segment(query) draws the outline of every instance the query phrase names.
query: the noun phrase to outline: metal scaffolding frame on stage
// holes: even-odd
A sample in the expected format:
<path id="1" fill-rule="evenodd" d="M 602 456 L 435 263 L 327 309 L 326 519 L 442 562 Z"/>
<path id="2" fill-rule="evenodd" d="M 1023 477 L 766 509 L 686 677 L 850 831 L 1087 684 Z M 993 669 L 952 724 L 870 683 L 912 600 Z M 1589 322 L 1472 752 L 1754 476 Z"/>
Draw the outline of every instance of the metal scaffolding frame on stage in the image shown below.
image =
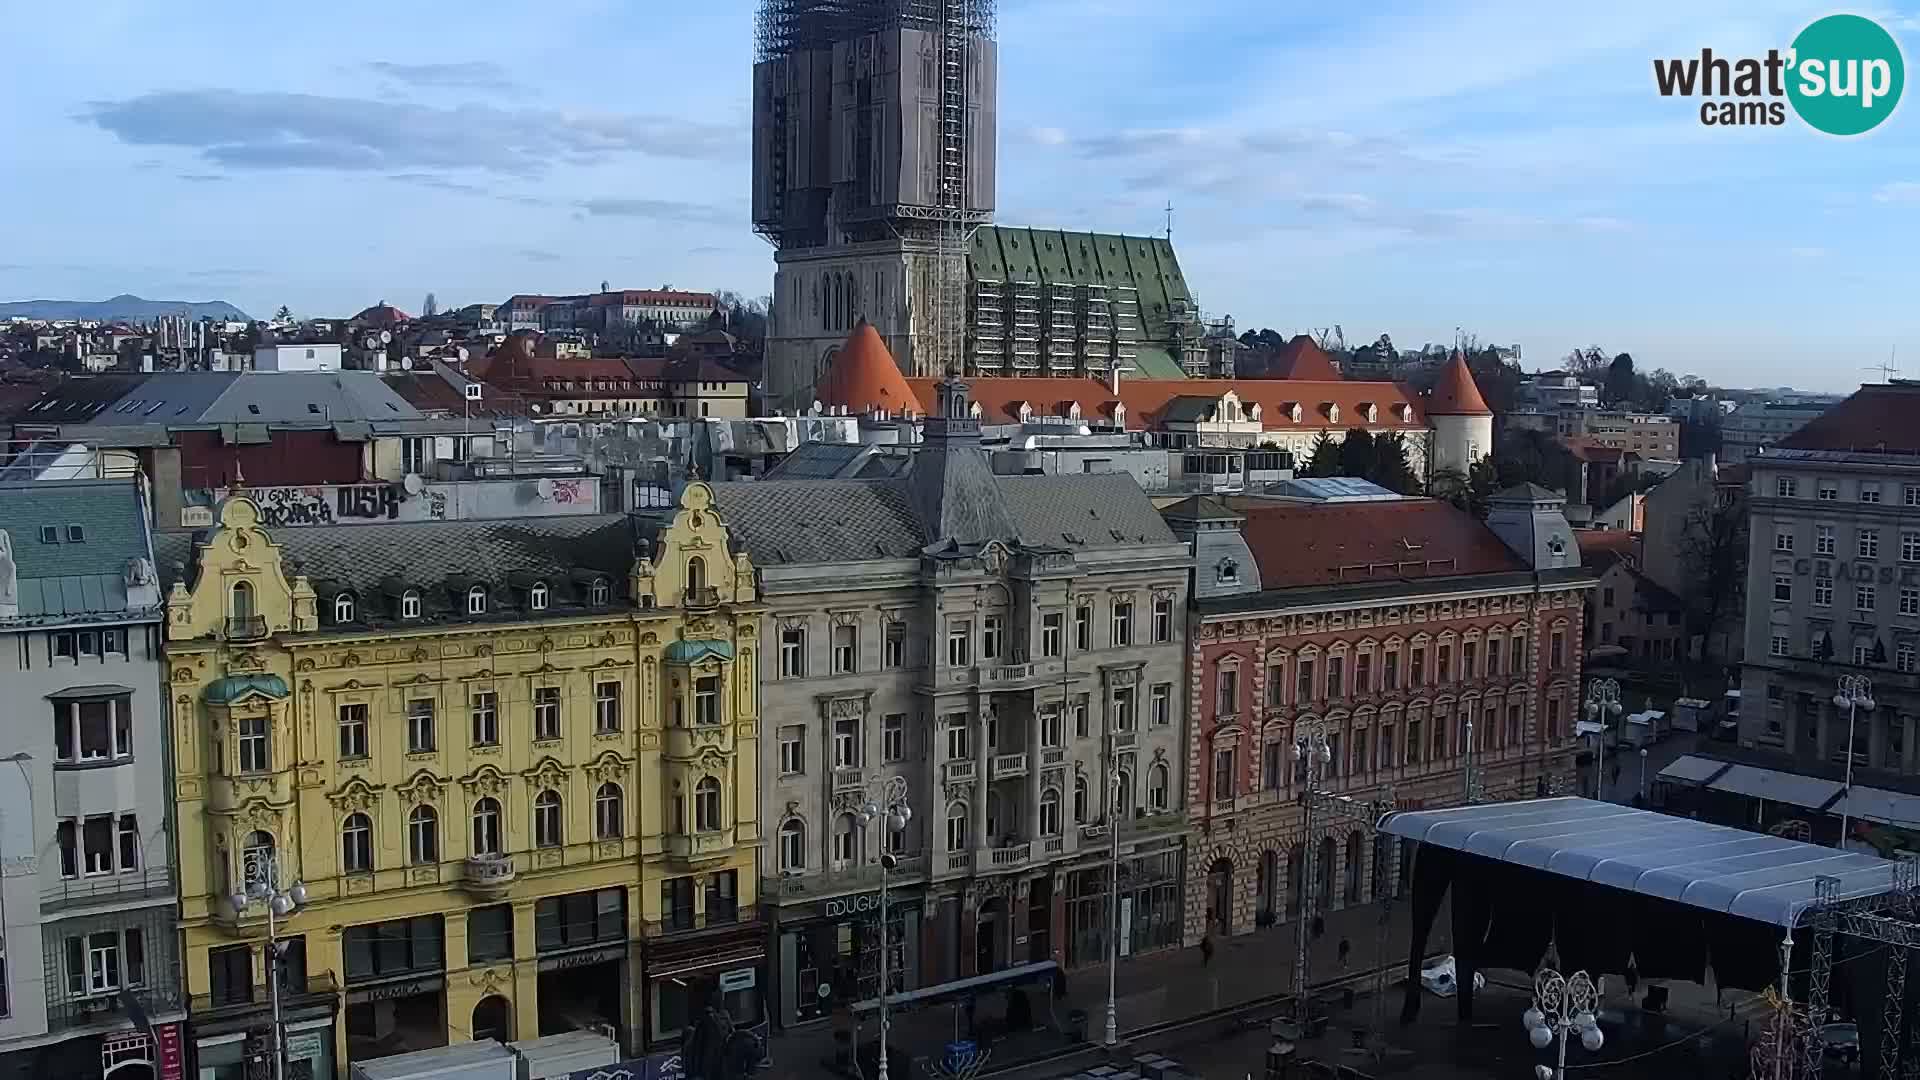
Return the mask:
<path id="1" fill-rule="evenodd" d="M 1821 1029 L 1829 1019 L 1834 934 L 1838 934 L 1887 947 L 1886 981 L 1879 1052 L 1881 1077 L 1885 1080 L 1913 1080 L 1920 1075 L 1920 1038 L 1910 1053 L 1902 1053 L 1905 1036 L 1904 1002 L 1910 951 L 1920 946 L 1920 895 L 1920 861 L 1908 855 L 1892 863 L 1893 889 L 1886 893 L 1850 901 L 1834 900 L 1835 878 L 1823 877 L 1815 879 L 1815 899 L 1803 915 L 1811 934 L 1804 1032 L 1800 1032 L 1798 1061 L 1790 1053 L 1774 1056 L 1775 1080 L 1797 1075 L 1813 1079 L 1822 1075 L 1826 1048 Z M 1782 999 L 1789 988 L 1791 933 L 1782 944 Z M 1783 1000 L 1778 1008 L 1792 1010 L 1791 1000 Z"/>

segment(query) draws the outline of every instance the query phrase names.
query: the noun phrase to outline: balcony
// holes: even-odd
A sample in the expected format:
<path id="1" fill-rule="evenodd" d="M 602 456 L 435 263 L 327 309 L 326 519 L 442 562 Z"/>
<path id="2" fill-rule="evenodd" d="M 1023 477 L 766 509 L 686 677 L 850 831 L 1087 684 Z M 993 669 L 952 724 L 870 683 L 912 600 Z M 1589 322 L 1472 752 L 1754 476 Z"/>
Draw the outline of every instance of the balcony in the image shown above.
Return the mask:
<path id="1" fill-rule="evenodd" d="M 664 837 L 664 851 L 669 857 L 685 860 L 704 860 L 725 857 L 734 846 L 734 836 L 732 828 L 713 831 L 688 834 L 669 834 Z"/>
<path id="2" fill-rule="evenodd" d="M 996 755 L 990 761 L 990 779 L 997 780 L 1025 776 L 1028 771 L 1028 755 L 1022 752 Z"/>
<path id="3" fill-rule="evenodd" d="M 1112 736 L 1114 750 L 1127 750 L 1135 748 L 1138 742 L 1138 733 L 1134 730 L 1115 731 Z"/>
<path id="4" fill-rule="evenodd" d="M 719 606 L 719 590 L 714 586 L 693 586 L 683 589 L 683 606 L 690 610 L 709 610 Z"/>
<path id="5" fill-rule="evenodd" d="M 169 867 L 153 866 L 138 871 L 91 878 L 70 878 L 43 885 L 40 891 L 42 910 L 48 912 L 105 904 L 170 896 L 174 892 Z"/>
<path id="6" fill-rule="evenodd" d="M 258 641 L 267 637 L 267 619 L 263 616 L 232 616 L 225 619 L 225 639 L 231 641 Z"/>
<path id="7" fill-rule="evenodd" d="M 967 760 L 954 760 L 943 763 L 943 777 L 945 782 L 952 783 L 968 783 L 976 780 L 976 764 L 972 759 Z"/>
<path id="8" fill-rule="evenodd" d="M 988 865 L 994 869 L 1005 869 L 1019 867 L 1031 860 L 1032 843 L 1021 843 L 1009 846 L 987 849 Z"/>
<path id="9" fill-rule="evenodd" d="M 189 999 L 188 1006 L 197 1023 L 205 1023 L 223 1018 L 232 1018 L 272 1007 L 269 987 L 263 980 L 238 987 L 227 987 L 215 993 L 194 995 Z M 299 1011 L 303 1006 L 332 1008 L 340 986 L 331 971 L 314 974 L 304 979 L 283 976 L 281 984 L 281 1006 L 288 1012 Z"/>
<path id="10" fill-rule="evenodd" d="M 763 896 L 776 895 L 783 897 L 827 897 L 879 887 L 883 869 L 876 863 L 818 873 L 762 878 L 761 892 Z M 887 875 L 890 884 L 897 885 L 918 881 L 928 873 L 930 859 L 924 852 L 895 855 L 896 868 Z"/>
<path id="11" fill-rule="evenodd" d="M 1063 765 L 1066 760 L 1066 749 L 1058 747 L 1043 748 L 1041 758 L 1043 767 L 1049 767 Z"/>
<path id="12" fill-rule="evenodd" d="M 1016 691 L 1059 683 L 1067 674 L 1066 661 L 1059 657 L 1030 662 L 1012 663 L 994 663 L 940 668 L 934 675 L 938 686 L 943 688 L 975 686 L 992 691 Z"/>
<path id="13" fill-rule="evenodd" d="M 956 872 L 964 872 L 970 870 L 973 864 L 973 852 L 951 852 L 946 858 L 946 869 L 949 873 Z"/>
<path id="14" fill-rule="evenodd" d="M 1050 856 L 1062 854 L 1065 849 L 1065 837 L 1054 836 L 1045 838 L 1044 843 L 1044 854 Z"/>
<path id="15" fill-rule="evenodd" d="M 121 1026 L 132 1020 L 121 991 L 108 991 L 97 995 L 81 998 L 69 998 L 48 1003 L 47 1026 L 50 1033 L 97 1026 Z M 179 971 L 149 972 L 159 977 L 161 984 L 129 991 L 146 1017 L 151 1018 L 184 1010 L 187 1002 L 181 991 Z"/>
<path id="16" fill-rule="evenodd" d="M 864 789 L 865 781 L 863 771 L 856 767 L 839 767 L 832 770 L 832 792 L 836 794 L 848 792 L 857 792 Z"/>
<path id="17" fill-rule="evenodd" d="M 516 868 L 512 855 L 482 855 L 468 858 L 465 863 L 464 885 L 467 892 L 481 899 L 497 899 L 505 893 L 516 877 Z"/>

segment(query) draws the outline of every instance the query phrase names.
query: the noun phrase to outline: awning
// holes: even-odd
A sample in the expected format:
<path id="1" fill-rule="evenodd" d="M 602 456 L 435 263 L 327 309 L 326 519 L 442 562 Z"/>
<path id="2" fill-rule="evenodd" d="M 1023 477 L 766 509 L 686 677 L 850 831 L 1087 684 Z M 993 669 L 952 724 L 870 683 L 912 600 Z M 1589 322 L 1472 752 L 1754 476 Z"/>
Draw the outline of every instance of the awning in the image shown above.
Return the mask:
<path id="1" fill-rule="evenodd" d="M 1809 776 L 1743 765 L 1734 765 L 1708 785 L 1709 789 L 1817 810 L 1823 809 L 1840 794 L 1842 787 L 1840 783 Z"/>
<path id="2" fill-rule="evenodd" d="M 1920 796 L 1869 787 L 1856 786 L 1828 809 L 1828 813 L 1837 815 L 1843 813 L 1852 818 L 1903 827 L 1920 827 Z"/>
<path id="3" fill-rule="evenodd" d="M 1052 979 L 1059 968 L 1058 962 L 1049 960 L 1018 965 L 999 971 L 889 995 L 888 1002 L 894 1009 L 961 999 L 1001 987 Z M 851 1011 L 857 1016 L 879 1010 L 878 997 L 853 1004 Z"/>
<path id="4" fill-rule="evenodd" d="M 1693 785 L 1706 785 L 1732 767 L 1729 763 L 1691 755 L 1686 755 L 1677 759 L 1660 771 L 1656 778 L 1660 781 L 1683 783 Z"/>
<path id="5" fill-rule="evenodd" d="M 1389 834 L 1597 884 L 1783 927 L 1794 927 L 1815 896 L 1815 877 L 1835 877 L 1834 899 L 1845 900 L 1884 894 L 1894 887 L 1894 864 L 1875 857 L 1589 799 L 1563 797 L 1391 814 L 1380 827 Z"/>

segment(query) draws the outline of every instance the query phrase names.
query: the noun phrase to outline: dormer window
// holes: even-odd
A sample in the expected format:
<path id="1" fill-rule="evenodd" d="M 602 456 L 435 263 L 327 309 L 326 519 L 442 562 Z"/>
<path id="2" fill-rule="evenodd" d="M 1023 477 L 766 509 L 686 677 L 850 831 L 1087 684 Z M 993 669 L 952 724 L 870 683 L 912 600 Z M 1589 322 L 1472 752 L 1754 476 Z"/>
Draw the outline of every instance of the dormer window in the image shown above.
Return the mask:
<path id="1" fill-rule="evenodd" d="M 1298 402 L 1291 402 L 1286 404 L 1285 410 L 1292 423 L 1301 423 L 1303 419 L 1303 406 Z"/>
<path id="2" fill-rule="evenodd" d="M 1325 410 L 1329 422 L 1336 424 L 1340 422 L 1340 410 L 1338 404 L 1330 402 L 1326 403 Z"/>
<path id="3" fill-rule="evenodd" d="M 403 593 L 400 599 L 400 614 L 403 619 L 418 619 L 421 615 L 421 597 L 419 591 L 409 589 Z"/>
<path id="4" fill-rule="evenodd" d="M 487 610 L 487 592 L 483 586 L 476 585 L 469 588 L 466 595 L 466 607 L 468 615 L 484 615 Z"/>
<path id="5" fill-rule="evenodd" d="M 1229 558 L 1221 560 L 1216 569 L 1217 582 L 1221 584 L 1235 584 L 1239 582 L 1237 561 Z"/>
<path id="6" fill-rule="evenodd" d="M 608 581 L 602 577 L 593 581 L 589 590 L 590 604 L 597 606 L 606 606 L 610 600 L 610 587 Z"/>
<path id="7" fill-rule="evenodd" d="M 1368 423 L 1374 423 L 1378 421 L 1378 413 L 1377 406 L 1373 403 L 1367 402 L 1361 404 L 1360 408 L 1363 416 Z"/>
<path id="8" fill-rule="evenodd" d="M 531 610 L 538 611 L 546 610 L 549 603 L 549 590 L 545 584 L 537 582 L 529 588 L 529 606 Z"/>
<path id="9" fill-rule="evenodd" d="M 352 594 L 343 592 L 337 595 L 334 600 L 333 611 L 333 621 L 337 624 L 351 623 L 355 617 L 355 601 Z"/>

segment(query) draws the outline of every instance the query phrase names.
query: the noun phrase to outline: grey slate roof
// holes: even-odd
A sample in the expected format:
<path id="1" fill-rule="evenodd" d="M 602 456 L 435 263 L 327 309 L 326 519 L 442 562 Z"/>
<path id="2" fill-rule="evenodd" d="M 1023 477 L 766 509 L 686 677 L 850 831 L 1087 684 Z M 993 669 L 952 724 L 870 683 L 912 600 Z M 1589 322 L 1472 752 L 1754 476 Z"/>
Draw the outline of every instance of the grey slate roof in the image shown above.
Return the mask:
<path id="1" fill-rule="evenodd" d="M 146 556 L 145 521 L 135 480 L 111 480 L 36 481 L 0 484 L 0 528 L 10 533 L 18 577 L 22 580 L 97 575 L 123 576 L 129 559 Z M 59 542 L 49 544 L 41 542 L 41 526 L 56 526 Z M 68 540 L 68 525 L 80 525 L 83 538 L 78 544 Z"/>
<path id="2" fill-rule="evenodd" d="M 716 503 L 730 531 L 757 565 L 823 564 L 917 557 L 933 540 L 914 512 L 905 481 L 773 481 L 765 480 L 714 484 Z M 1120 473 L 993 477 L 1014 534 L 1000 538 L 1032 547 L 1084 550 L 1179 543 L 1131 475 Z"/>
<path id="3" fill-rule="evenodd" d="M 1020 542 L 1026 546 L 1077 549 L 1096 549 L 1179 543 L 1131 473 L 1109 473 L 997 477 L 1000 494 L 1014 520 Z"/>
<path id="4" fill-rule="evenodd" d="M 903 488 L 880 482 L 837 480 L 760 481 L 713 483 L 716 506 L 734 538 L 756 565 L 831 563 L 917 557 L 927 541 Z"/>
<path id="5" fill-rule="evenodd" d="M 1566 503 L 1566 496 L 1532 482 L 1526 482 L 1497 492 L 1490 497 L 1491 502 L 1539 502 L 1544 501 Z"/>
<path id="6" fill-rule="evenodd" d="M 488 587 L 490 615 L 524 617 L 524 598 L 514 586 L 543 581 L 551 591 L 550 616 L 586 605 L 588 578 L 606 577 L 614 597 L 622 594 L 633 562 L 634 528 L 624 515 L 585 515 L 505 521 L 426 522 L 281 529 L 272 534 L 281 547 L 288 575 L 307 574 L 319 599 L 323 627 L 331 622 L 333 597 L 344 591 L 356 596 L 360 614 L 356 625 L 398 623 L 398 597 L 404 589 L 418 589 L 423 600 L 423 622 L 466 621 L 464 593 L 471 584 Z M 162 584 L 170 586 L 186 567 L 190 583 L 194 555 L 205 534 L 168 533 L 154 537 Z"/>
<path id="7" fill-rule="evenodd" d="M 232 424 L 319 424 L 419 418 L 421 413 L 386 385 L 378 373 L 355 371 L 328 372 L 163 372 L 150 374 L 86 417 L 88 426 Z M 77 422 L 70 409 L 57 409 L 43 413 L 29 412 L 21 417 L 22 423 L 43 419 Z M 101 387 L 83 387 L 71 392 L 97 398 Z M 56 398 L 70 392 L 55 391 Z"/>
<path id="8" fill-rule="evenodd" d="M 10 535 L 17 579 L 17 616 L 22 619 L 119 613 L 127 611 L 126 571 L 130 560 L 147 557 L 147 524 L 136 480 L 35 481 L 0 484 L 0 527 Z M 56 527 L 56 543 L 42 542 L 41 526 Z M 80 541 L 72 541 L 69 526 L 80 526 Z"/>

